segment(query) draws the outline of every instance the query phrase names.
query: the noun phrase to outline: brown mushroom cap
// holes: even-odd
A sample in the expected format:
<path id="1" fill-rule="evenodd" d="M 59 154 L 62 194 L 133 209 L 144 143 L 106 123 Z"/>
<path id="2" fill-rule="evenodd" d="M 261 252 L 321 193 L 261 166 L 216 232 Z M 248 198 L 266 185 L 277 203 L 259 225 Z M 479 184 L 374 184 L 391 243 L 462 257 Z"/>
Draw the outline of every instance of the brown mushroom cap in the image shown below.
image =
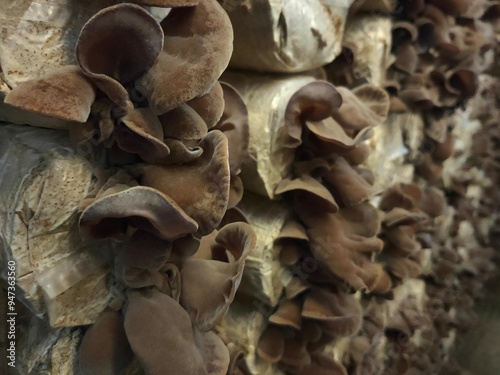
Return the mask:
<path id="1" fill-rule="evenodd" d="M 402 45 L 397 48 L 395 53 L 396 57 L 396 60 L 394 64 L 394 67 L 408 74 L 413 74 L 416 70 L 418 59 L 417 51 L 415 47 L 409 43 L 405 43 L 407 44 Z"/>
<path id="2" fill-rule="evenodd" d="M 240 95 L 235 88 L 226 83 L 220 83 L 223 91 L 224 109 L 220 119 L 214 128 L 223 132 L 228 139 L 229 151 L 229 159 L 231 175 L 235 175 L 240 173 L 241 167 L 248 153 L 249 135 L 248 111 L 244 102 Z"/>
<path id="3" fill-rule="evenodd" d="M 137 78 L 153 65 L 163 47 L 163 33 L 160 25 L 147 11 L 137 5 L 124 3 L 105 8 L 94 15 L 84 26 L 81 31 L 76 48 L 77 60 L 83 72 L 115 103 L 122 108 L 127 109 L 134 108 L 125 89 L 122 85 Z"/>
<path id="4" fill-rule="evenodd" d="M 269 317 L 269 322 L 282 326 L 287 326 L 295 329 L 300 330 L 302 323 L 302 318 L 301 314 L 302 310 L 302 301 L 299 299 L 287 299 L 279 305 L 278 309 Z"/>
<path id="5" fill-rule="evenodd" d="M 224 84 L 216 82 L 212 89 L 206 94 L 192 99 L 185 103 L 196 111 L 205 122 L 208 129 L 209 129 L 216 125 L 223 115 L 226 99 L 224 95 L 223 88 Z"/>
<path id="6" fill-rule="evenodd" d="M 287 138 L 284 144 L 285 147 L 296 147 L 301 144 L 303 121 L 308 121 L 317 122 L 328 118 L 336 108 L 340 106 L 342 102 L 342 98 L 333 85 L 325 81 L 316 81 L 307 84 L 297 91 L 290 99 L 285 111 L 285 122 Z"/>
<path id="7" fill-rule="evenodd" d="M 240 202 L 243 197 L 244 189 L 243 183 L 240 177 L 238 176 L 231 176 L 230 181 L 230 190 L 228 203 L 227 208 L 228 210 L 235 207 Z"/>
<path id="8" fill-rule="evenodd" d="M 173 138 L 181 140 L 199 140 L 206 136 L 208 130 L 206 122 L 203 119 L 192 107 L 185 103 L 159 116 L 163 129 L 164 137 Z"/>
<path id="9" fill-rule="evenodd" d="M 376 86 L 370 84 L 367 84 L 356 87 L 353 91 L 341 86 L 337 88 L 342 97 L 342 104 L 339 109 L 334 112 L 332 117 L 341 125 L 343 129 L 347 129 L 359 131 L 367 127 L 374 126 L 383 123 L 387 116 L 389 109 L 389 96 L 385 90 Z"/>
<path id="10" fill-rule="evenodd" d="M 229 364 L 229 353 L 226 347 L 214 332 L 202 333 L 192 326 L 188 313 L 173 299 L 154 288 L 129 293 L 128 304 L 125 314 L 124 327 L 132 349 L 138 358 L 147 374 L 154 375 L 161 375 L 165 373 L 165 369 L 175 374 L 196 375 L 202 374 L 213 375 L 225 375 Z"/>
<path id="11" fill-rule="evenodd" d="M 196 231 L 197 223 L 185 213 L 171 198 L 152 188 L 141 186 L 136 186 L 112 193 L 99 198 L 85 209 L 81 215 L 79 223 L 81 232 L 85 235 L 92 238 L 123 238 L 127 227 L 128 223 L 164 239 L 171 240 Z"/>
<path id="12" fill-rule="evenodd" d="M 182 281 L 182 290 L 180 302 L 189 314 L 194 325 L 204 332 L 208 331 L 214 327 L 226 312 L 233 299 L 242 277 L 245 259 L 254 248 L 256 240 L 255 233 L 250 225 L 240 222 L 226 225 L 217 235 L 215 239 L 219 246 L 212 248 L 212 260 L 198 259 L 188 259 L 180 266 Z M 230 253 L 232 260 L 227 256 L 226 251 Z"/>
<path id="13" fill-rule="evenodd" d="M 269 325 L 264 331 L 260 337 L 257 346 L 257 355 L 264 360 L 271 363 L 277 363 L 282 357 L 284 352 L 285 344 L 284 338 L 281 328 L 271 325 Z"/>
<path id="14" fill-rule="evenodd" d="M 368 199 L 373 193 L 373 187 L 351 166 L 347 162 L 344 158 L 335 156 L 331 158 L 330 170 L 322 175 L 323 180 L 328 189 L 336 199 L 337 202 L 339 202 L 345 206 L 350 206 Z"/>
<path id="15" fill-rule="evenodd" d="M 121 313 L 112 309 L 107 308 L 99 318 L 85 334 L 79 349 L 79 363 L 80 369 L 83 375 L 113 375 L 122 372 L 130 362 L 133 356 L 132 350 L 128 342 L 124 327 L 123 328 L 124 319 Z"/>
<path id="16" fill-rule="evenodd" d="M 70 65 L 59 69 L 43 77 L 24 82 L 13 88 L 5 97 L 5 103 L 31 112 L 35 112 L 46 116 L 50 116 L 59 119 L 84 123 L 89 116 L 92 104 L 95 98 L 95 91 L 93 86 L 87 77 L 81 73 L 77 66 Z"/>
<path id="17" fill-rule="evenodd" d="M 164 113 L 194 98 L 204 95 L 210 91 L 228 64 L 232 51 L 233 36 L 231 23 L 225 11 L 216 0 L 204 0 L 194 7 L 173 9 L 161 23 L 165 36 L 163 51 L 153 65 L 136 83 L 140 91 L 147 97 L 152 108 L 158 114 Z"/>
<path id="18" fill-rule="evenodd" d="M 230 183 L 227 138 L 219 131 L 215 130 L 208 133 L 199 145 L 203 151 L 201 156 L 189 163 L 178 165 L 144 165 L 140 172 L 142 184 L 159 190 L 166 194 L 180 207 L 199 224 L 199 231 L 203 236 L 213 231 L 221 221 L 228 204 Z"/>
<path id="19" fill-rule="evenodd" d="M 337 213 L 321 213 L 306 200 L 299 201 L 295 200 L 294 204 L 297 212 L 308 228 L 307 232 L 310 239 L 310 248 L 315 258 L 331 272 L 346 281 L 356 289 L 363 289 L 371 291 L 379 291 L 388 289 L 391 285 L 390 280 L 379 264 L 372 263 L 368 254 L 381 251 L 383 247 L 383 242 L 375 236 L 381 228 L 377 210 L 368 203 L 360 203 L 353 206 L 340 209 Z"/>
<path id="20" fill-rule="evenodd" d="M 137 230 L 128 241 L 125 248 L 123 256 L 123 264 L 132 266 L 143 269 L 159 270 L 166 262 L 169 258 L 172 246 L 171 242 L 162 239 L 148 232 Z"/>
<path id="21" fill-rule="evenodd" d="M 348 336 L 354 334 L 360 329 L 362 321 L 362 309 L 360 304 L 353 295 L 342 293 L 334 293 L 322 288 L 313 288 L 306 296 L 301 314 L 305 318 L 321 321 L 322 325 L 328 332 L 331 336 Z"/>
<path id="22" fill-rule="evenodd" d="M 309 200 L 313 200 L 319 204 L 321 204 L 324 210 L 328 212 L 337 212 L 339 208 L 337 203 L 332 195 L 326 187 L 317 180 L 309 176 L 305 175 L 293 180 L 286 178 L 281 181 L 276 188 L 275 193 L 278 194 L 283 194 L 292 191 L 302 191 L 301 196 L 307 195 Z"/>
<path id="23" fill-rule="evenodd" d="M 116 142 L 121 149 L 128 152 L 137 154 L 145 161 L 151 163 L 161 163 L 165 161 L 170 154 L 170 150 L 163 141 L 163 130 L 160 122 L 157 116 L 153 112 L 146 108 L 139 108 L 127 113 L 121 120 L 121 125 L 117 128 L 116 135 Z"/>
<path id="24" fill-rule="evenodd" d="M 188 163 L 192 162 L 200 157 L 203 153 L 203 149 L 199 146 L 191 147 L 185 144 L 189 142 L 184 142 L 180 140 L 172 138 L 165 138 L 164 142 L 170 151 L 168 158 L 163 161 L 163 164 L 181 164 Z"/>

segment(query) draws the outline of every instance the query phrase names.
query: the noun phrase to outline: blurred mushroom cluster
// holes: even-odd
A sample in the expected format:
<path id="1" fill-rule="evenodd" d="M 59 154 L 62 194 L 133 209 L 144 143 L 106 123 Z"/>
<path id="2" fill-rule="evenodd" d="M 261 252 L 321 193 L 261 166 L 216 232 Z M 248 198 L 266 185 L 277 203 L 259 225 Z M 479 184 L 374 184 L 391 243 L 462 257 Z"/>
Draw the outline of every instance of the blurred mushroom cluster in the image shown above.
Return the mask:
<path id="1" fill-rule="evenodd" d="M 475 320 L 474 307 L 488 280 L 496 273 L 500 197 L 496 188 L 500 182 L 500 80 L 499 75 L 500 5 L 499 1 L 423 0 L 139 0 L 135 1 L 15 0 L 0 15 L 5 24 L 0 27 L 0 151 L 2 155 L 0 197 L 8 213 L 0 217 L 1 261 L 16 261 L 20 310 L 20 374 L 127 374 L 285 375 L 334 374 L 373 375 L 462 374 L 456 353 L 457 339 Z"/>
<path id="2" fill-rule="evenodd" d="M 78 225 L 83 243 L 96 244 L 111 240 L 120 243 L 110 255 L 108 281 L 113 287 L 108 306 L 84 336 L 79 349 L 78 367 L 83 374 L 117 374 L 139 365 L 147 374 L 161 374 L 167 366 L 177 373 L 192 374 L 199 373 L 226 374 L 229 364 L 229 351 L 213 330 L 233 299 L 242 277 L 245 260 L 256 244 L 255 233 L 242 216 L 230 212 L 243 196 L 243 187 L 239 175 L 248 144 L 248 125 L 246 108 L 238 93 L 229 85 L 217 82 L 232 53 L 232 28 L 226 13 L 215 0 L 200 2 L 162 2 L 156 5 L 173 8 L 160 24 L 147 10 L 136 4 L 124 3 L 106 7 L 95 14 L 83 25 L 75 45 L 77 64 L 57 68 L 48 74 L 19 83 L 6 93 L 2 109 L 8 118 L 27 113 L 30 125 L 65 129 L 75 149 L 88 158 L 93 175 L 88 183 L 90 187 L 78 206 Z M 45 284 L 54 284 L 61 275 L 45 276 Z"/>

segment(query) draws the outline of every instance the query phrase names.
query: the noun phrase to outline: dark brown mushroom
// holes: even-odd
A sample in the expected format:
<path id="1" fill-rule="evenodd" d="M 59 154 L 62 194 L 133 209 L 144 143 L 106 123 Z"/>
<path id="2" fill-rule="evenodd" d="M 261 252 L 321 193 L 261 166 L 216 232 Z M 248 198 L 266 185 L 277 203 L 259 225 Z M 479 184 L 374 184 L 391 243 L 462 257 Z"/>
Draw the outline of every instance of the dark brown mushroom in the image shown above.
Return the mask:
<path id="1" fill-rule="evenodd" d="M 124 239 L 125 233 L 129 224 L 164 239 L 171 240 L 196 231 L 198 227 L 195 221 L 186 214 L 171 198 L 152 188 L 141 186 L 131 187 L 123 186 L 118 189 L 109 189 L 110 193 L 99 197 L 82 212 L 79 223 L 81 232 L 87 237 L 100 239 L 107 238 Z"/>
<path id="2" fill-rule="evenodd" d="M 223 217 L 227 207 L 229 196 L 230 180 L 227 139 L 220 131 L 215 130 L 208 133 L 199 145 L 203 151 L 202 155 L 191 162 L 180 165 L 143 165 L 138 172 L 142 184 L 159 190 L 166 194 L 191 217 L 199 224 L 199 232 L 203 235 L 210 233 L 218 226 Z"/>
<path id="3" fill-rule="evenodd" d="M 160 122 L 157 116 L 147 108 L 139 108 L 127 113 L 121 120 L 121 124 L 116 128 L 116 142 L 121 149 L 128 152 L 137 154 L 145 161 L 149 163 L 161 163 L 166 161 L 171 151 L 163 141 L 163 130 Z"/>
<path id="4" fill-rule="evenodd" d="M 235 88 L 226 83 L 221 83 L 224 101 L 224 110 L 220 119 L 214 128 L 223 132 L 228 139 L 229 151 L 229 159 L 231 175 L 235 175 L 240 173 L 241 167 L 247 156 L 249 140 L 249 133 L 248 112 L 245 103 Z"/>
<path id="5" fill-rule="evenodd" d="M 122 373 L 133 358 L 133 353 L 128 341 L 123 325 L 124 319 L 121 312 L 108 308 L 103 313 L 86 333 L 79 348 L 79 364 L 82 375 L 113 375 L 118 373 Z"/>
<path id="6" fill-rule="evenodd" d="M 197 375 L 201 373 L 209 375 L 225 375 L 229 364 L 229 353 L 227 348 L 219 337 L 213 332 L 202 333 L 192 326 L 188 313 L 173 299 L 167 295 L 159 292 L 155 287 L 143 290 L 130 292 L 126 309 L 124 327 L 132 349 L 138 358 L 147 374 L 154 375 L 164 374 L 166 369 L 176 374 Z"/>
<path id="7" fill-rule="evenodd" d="M 211 330 L 224 315 L 233 299 L 242 277 L 245 260 L 256 244 L 256 237 L 255 233 L 250 225 L 240 222 L 227 225 L 219 231 L 215 239 L 218 246 L 212 248 L 212 260 L 198 259 L 188 259 L 183 262 L 180 267 L 182 282 L 182 290 L 180 302 L 189 314 L 194 325 L 204 332 Z"/>
<path id="8" fill-rule="evenodd" d="M 134 80 L 152 66 L 162 49 L 164 39 L 161 27 L 152 15 L 138 5 L 128 4 L 118 4 L 106 8 L 97 13 L 85 24 L 80 33 L 76 49 L 77 60 L 82 70 L 115 104 L 126 110 L 132 110 L 133 106 L 123 85 Z M 120 54 L 110 53 L 118 49 Z"/>

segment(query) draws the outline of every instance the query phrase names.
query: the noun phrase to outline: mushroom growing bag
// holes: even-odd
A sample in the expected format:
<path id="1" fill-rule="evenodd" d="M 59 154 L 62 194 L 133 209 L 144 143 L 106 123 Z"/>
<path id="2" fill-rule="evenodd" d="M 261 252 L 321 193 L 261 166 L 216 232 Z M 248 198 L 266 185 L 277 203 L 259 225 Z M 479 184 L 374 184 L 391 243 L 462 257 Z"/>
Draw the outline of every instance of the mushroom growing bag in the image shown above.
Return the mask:
<path id="1" fill-rule="evenodd" d="M 0 65 L 6 82 L 12 87 L 24 81 L 42 76 L 54 69 L 75 63 L 74 51 L 79 32 L 91 16 L 104 7 L 115 4 L 118 0 L 75 0 L 1 0 L 0 5 Z"/>
<path id="2" fill-rule="evenodd" d="M 59 131 L 14 125 L 0 124 L 0 202 L 0 258 L 2 266 L 12 260 L 16 262 L 16 275 L 18 287 L 18 298 L 36 314 L 47 313 L 52 327 L 74 326 L 93 323 L 110 300 L 105 255 L 101 257 L 96 253 L 110 254 L 110 245 L 105 242 L 90 247 L 81 240 L 78 225 L 78 212 L 80 203 L 93 186 L 91 165 L 71 147 L 67 133 Z M 7 266 L 3 266 L 2 277 L 6 279 Z"/>
<path id="3" fill-rule="evenodd" d="M 342 36 L 350 0 L 307 0 L 297 1 L 253 0 L 241 5 L 235 6 L 233 1 L 224 1 L 223 5 L 227 11 L 233 25 L 235 40 L 233 53 L 230 66 L 234 68 L 241 68 L 269 72 L 300 72 L 316 68 L 332 61 L 341 51 Z"/>

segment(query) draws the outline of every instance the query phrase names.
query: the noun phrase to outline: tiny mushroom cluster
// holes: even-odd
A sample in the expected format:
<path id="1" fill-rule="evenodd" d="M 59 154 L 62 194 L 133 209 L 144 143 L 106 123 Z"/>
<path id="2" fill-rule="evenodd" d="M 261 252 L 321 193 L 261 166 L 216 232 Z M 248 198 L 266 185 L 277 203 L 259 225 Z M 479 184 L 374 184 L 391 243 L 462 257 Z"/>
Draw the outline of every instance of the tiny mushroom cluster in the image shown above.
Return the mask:
<path id="1" fill-rule="evenodd" d="M 82 29 L 76 45 L 77 65 L 60 68 L 46 76 L 24 82 L 13 88 L 6 96 L 5 103 L 44 118 L 64 120 L 75 146 L 90 145 L 93 150 L 105 150 L 105 163 L 95 167 L 96 182 L 92 191 L 81 204 L 80 230 L 85 241 L 108 240 L 123 242 L 123 246 L 114 263 L 116 277 L 123 290 L 85 335 L 80 348 L 80 368 L 83 374 L 120 374 L 138 362 L 146 374 L 163 374 L 166 368 L 177 374 L 226 374 L 230 361 L 228 348 L 212 330 L 227 310 L 241 281 L 245 260 L 255 245 L 255 233 L 235 207 L 244 194 L 239 172 L 247 149 L 249 134 L 246 107 L 237 91 L 229 85 L 217 81 L 229 62 L 232 50 L 232 26 L 226 13 L 216 0 L 150 1 L 120 4 L 104 8 L 87 21 Z M 160 23 L 140 5 L 151 5 L 173 8 Z"/>

